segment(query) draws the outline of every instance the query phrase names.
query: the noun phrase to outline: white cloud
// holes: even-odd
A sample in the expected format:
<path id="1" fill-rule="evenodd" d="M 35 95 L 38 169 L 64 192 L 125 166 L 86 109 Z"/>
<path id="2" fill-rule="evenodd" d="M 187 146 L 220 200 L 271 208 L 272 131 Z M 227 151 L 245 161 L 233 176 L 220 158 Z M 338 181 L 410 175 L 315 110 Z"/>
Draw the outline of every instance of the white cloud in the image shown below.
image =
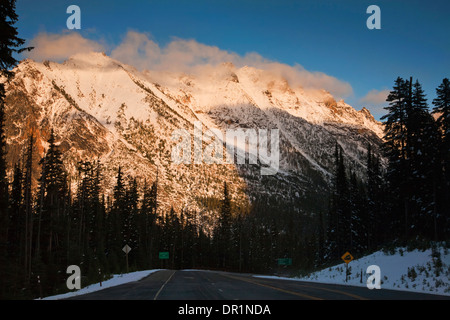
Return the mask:
<path id="1" fill-rule="evenodd" d="M 305 88 L 324 89 L 341 98 L 351 95 L 353 91 L 350 84 L 321 72 L 312 72 L 305 69 L 300 65 L 291 66 L 269 60 L 257 53 L 252 52 L 242 56 L 236 53 L 223 50 L 215 46 L 211 46 L 200 43 L 195 40 L 188 40 L 175 38 L 165 47 L 161 48 L 157 43 L 150 39 L 148 34 L 133 31 L 129 31 L 122 43 L 111 52 L 111 57 L 140 69 L 192 73 L 200 73 L 213 67 L 226 62 L 232 62 L 236 67 L 250 66 L 268 71 L 284 78 L 293 86 L 301 86 Z"/>
<path id="2" fill-rule="evenodd" d="M 359 100 L 361 104 L 378 105 L 383 104 L 385 103 L 390 91 L 388 90 L 383 90 L 379 91 L 379 90 L 374 89 L 370 91 L 364 96 L 364 97 Z"/>
<path id="3" fill-rule="evenodd" d="M 95 51 L 104 51 L 104 46 L 95 41 L 84 38 L 79 33 L 74 32 L 58 34 L 40 33 L 30 41 L 30 46 L 35 48 L 27 54 L 27 57 L 37 61 L 49 60 L 56 61 L 62 61 L 67 59 L 71 56 L 80 53 L 85 53 Z"/>
<path id="4" fill-rule="evenodd" d="M 375 118 L 379 118 L 387 112 L 384 108 L 387 104 L 386 100 L 391 90 L 378 90 L 374 89 L 369 91 L 366 95 L 359 100 L 359 104 L 366 107 L 373 114 Z"/>
<path id="5" fill-rule="evenodd" d="M 231 62 L 237 67 L 250 66 L 270 72 L 286 79 L 291 86 L 301 86 L 306 89 L 325 89 L 338 98 L 344 98 L 354 93 L 350 84 L 322 72 L 312 72 L 305 69 L 299 63 L 293 66 L 268 60 L 259 54 L 252 52 L 242 56 L 236 53 L 223 50 L 217 47 L 200 43 L 192 39 L 188 40 L 175 38 L 164 47 L 152 40 L 150 34 L 133 31 L 129 31 L 120 44 L 111 50 L 110 56 L 122 62 L 133 66 L 140 70 L 146 70 L 190 73 L 200 75 L 225 62 Z M 75 54 L 92 51 L 105 51 L 105 45 L 85 38 L 78 33 L 54 34 L 40 33 L 30 42 L 35 48 L 27 57 L 37 60 L 42 60 L 46 59 L 59 61 L 64 60 Z"/>

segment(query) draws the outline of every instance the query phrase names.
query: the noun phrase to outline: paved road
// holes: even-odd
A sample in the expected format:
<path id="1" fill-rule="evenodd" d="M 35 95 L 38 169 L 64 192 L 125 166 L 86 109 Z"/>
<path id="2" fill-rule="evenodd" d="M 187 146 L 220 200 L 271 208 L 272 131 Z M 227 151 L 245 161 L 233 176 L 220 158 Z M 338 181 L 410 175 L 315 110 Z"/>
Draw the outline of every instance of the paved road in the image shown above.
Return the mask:
<path id="1" fill-rule="evenodd" d="M 443 299 L 450 300 L 450 297 L 383 289 L 377 290 L 370 290 L 365 287 L 358 287 L 338 285 L 319 284 L 308 282 L 260 278 L 247 274 L 207 271 L 177 270 L 161 270 L 150 275 L 142 280 L 71 298 L 71 299 L 94 300 L 299 300 L 341 300 L 345 299 L 368 300 L 376 299 L 389 300 L 418 300 Z"/>

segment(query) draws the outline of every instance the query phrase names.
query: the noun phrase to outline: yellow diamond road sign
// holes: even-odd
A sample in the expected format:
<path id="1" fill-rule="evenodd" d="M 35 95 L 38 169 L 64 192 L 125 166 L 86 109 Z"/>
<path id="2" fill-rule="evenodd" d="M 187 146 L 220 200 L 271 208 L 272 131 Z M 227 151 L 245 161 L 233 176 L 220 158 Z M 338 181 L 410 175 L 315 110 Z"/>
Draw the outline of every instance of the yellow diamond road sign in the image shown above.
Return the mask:
<path id="1" fill-rule="evenodd" d="M 348 264 L 350 262 L 354 259 L 352 255 L 348 252 L 347 252 L 343 255 L 342 255 L 341 259 L 346 263 Z"/>

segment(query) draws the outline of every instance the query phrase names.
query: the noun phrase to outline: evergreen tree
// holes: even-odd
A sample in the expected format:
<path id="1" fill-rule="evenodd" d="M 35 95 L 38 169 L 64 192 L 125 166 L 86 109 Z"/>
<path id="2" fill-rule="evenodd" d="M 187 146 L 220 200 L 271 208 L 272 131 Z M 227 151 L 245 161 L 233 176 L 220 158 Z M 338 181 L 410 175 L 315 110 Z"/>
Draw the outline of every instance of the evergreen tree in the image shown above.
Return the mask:
<path id="1" fill-rule="evenodd" d="M 327 243 L 328 259 L 335 260 L 339 258 L 343 252 L 347 251 L 351 245 L 351 212 L 349 198 L 349 189 L 342 149 L 336 142 L 335 149 L 335 166 L 336 168 L 329 212 L 327 239 Z"/>
<path id="2" fill-rule="evenodd" d="M 21 165 L 19 163 L 14 166 L 14 176 L 12 184 L 11 193 L 9 200 L 9 206 L 8 210 L 9 214 L 9 223 L 7 245 L 7 257 L 8 265 L 4 267 L 8 270 L 3 275 L 9 284 L 8 286 L 11 294 L 14 297 L 21 293 L 19 288 L 23 288 L 25 278 L 25 274 L 23 268 L 23 246 L 25 242 L 24 235 L 25 225 L 23 205 L 23 178 Z"/>
<path id="3" fill-rule="evenodd" d="M 408 111 L 411 107 L 411 82 L 398 77 L 395 82 L 394 86 L 387 99 L 389 106 L 384 108 L 389 112 L 380 119 L 384 121 L 384 150 L 389 162 L 387 173 L 387 177 L 389 184 L 391 198 L 389 199 L 393 225 L 393 230 L 394 234 L 398 234 L 403 228 L 403 237 L 407 239 L 410 223 L 410 203 L 411 172 L 408 154 L 411 149 L 406 145 L 409 140 L 407 128 L 408 118 Z"/>
<path id="4" fill-rule="evenodd" d="M 83 262 L 84 272 L 91 278 L 97 279 L 98 268 L 104 269 L 105 265 L 104 256 L 105 245 L 104 240 L 105 209 L 100 192 L 101 166 L 99 162 L 81 161 L 78 168 L 80 179 L 75 200 L 73 205 L 72 216 L 69 227 L 73 230 L 71 250 L 73 258 Z"/>
<path id="5" fill-rule="evenodd" d="M 398 77 L 395 82 L 393 89 L 389 94 L 387 100 L 389 102 L 389 106 L 384 108 L 389 112 L 380 119 L 384 120 L 384 139 L 386 142 L 387 152 L 390 159 L 394 162 L 400 161 L 400 162 L 406 158 L 406 139 L 407 141 L 406 127 L 408 103 L 408 94 L 409 82 L 399 77 Z"/>
<path id="6" fill-rule="evenodd" d="M 437 122 L 440 128 L 442 133 L 443 145 L 441 146 L 445 156 L 449 157 L 448 153 L 450 149 L 450 80 L 447 78 L 445 78 L 436 90 L 436 97 L 433 101 L 434 109 L 433 107 L 433 112 L 437 117 Z"/>
<path id="7" fill-rule="evenodd" d="M 5 114 L 4 111 L 4 100 L 5 96 L 4 91 L 4 85 L 0 82 L 0 274 L 6 274 L 7 263 L 6 259 L 7 251 L 6 252 L 7 244 L 9 219 L 8 206 L 8 183 L 6 173 L 6 161 L 5 157 L 6 153 L 6 139 L 4 131 Z M 6 285 L 4 276 L 0 280 L 0 297 L 6 294 Z"/>
<path id="8" fill-rule="evenodd" d="M 350 224 L 350 241 L 349 250 L 354 253 L 361 253 L 365 251 L 367 247 L 367 232 L 366 228 L 367 226 L 364 222 L 364 217 L 366 216 L 365 195 L 362 187 L 357 177 L 355 172 L 351 172 L 350 176 L 349 185 L 349 196 L 350 218 L 349 222 Z"/>
<path id="9" fill-rule="evenodd" d="M 68 201 L 68 189 L 67 174 L 64 167 L 61 154 L 55 143 L 55 137 L 52 129 L 48 142 L 49 147 L 45 155 L 40 161 L 41 167 L 41 175 L 38 181 L 38 199 L 36 212 L 38 216 L 36 246 L 36 272 L 41 275 L 42 280 L 45 292 L 51 292 L 53 286 L 62 281 L 63 274 L 59 270 L 67 267 L 67 255 L 68 245 L 66 236 Z"/>
<path id="10" fill-rule="evenodd" d="M 68 190 L 67 175 L 62 160 L 62 155 L 55 143 L 55 137 L 52 129 L 48 142 L 49 148 L 40 162 L 42 168 L 39 180 L 38 193 L 39 196 L 37 210 L 39 216 L 38 231 L 38 251 L 41 249 L 40 253 L 44 263 L 54 262 L 56 256 L 51 256 L 62 248 L 62 242 L 65 238 L 63 234 L 65 222 L 65 215 L 67 207 L 67 198 Z M 62 258 L 65 254 L 59 251 L 58 258 Z"/>
<path id="11" fill-rule="evenodd" d="M 33 203 L 32 184 L 33 168 L 34 146 L 34 142 L 35 140 L 33 134 L 31 134 L 28 140 L 28 144 L 26 153 L 25 168 L 24 191 L 25 229 L 24 262 L 24 269 L 29 281 L 31 276 L 32 258 L 31 260 L 32 254 L 33 226 L 34 221 L 33 216 Z"/>
<path id="12" fill-rule="evenodd" d="M 416 234 L 430 239 L 436 237 L 437 217 L 437 190 L 440 178 L 439 155 L 439 146 L 440 138 L 437 123 L 429 112 L 425 95 L 419 82 L 417 80 L 413 87 L 412 96 L 412 107 L 414 111 L 414 125 L 409 128 L 412 132 L 413 140 L 411 144 L 413 147 L 411 163 L 412 171 L 412 178 L 415 188 L 412 195 L 416 212 L 416 218 L 414 222 L 416 227 Z"/>
<path id="13" fill-rule="evenodd" d="M 386 213 L 386 201 L 384 193 L 385 189 L 385 185 L 379 158 L 375 156 L 369 143 L 368 147 L 367 170 L 367 209 L 363 224 L 366 226 L 366 245 L 369 252 L 376 250 L 378 246 L 387 241 L 391 228 L 391 224 L 389 217 Z"/>
<path id="14" fill-rule="evenodd" d="M 449 234 L 450 230 L 450 80 L 445 77 L 436 90 L 436 97 L 433 101 L 433 114 L 437 116 L 437 120 L 436 120 L 440 135 L 440 141 L 438 145 L 438 165 L 441 173 L 437 188 L 437 198 L 439 202 L 437 210 L 439 214 L 438 218 L 440 223 L 436 223 L 441 227 L 440 238 L 444 238 L 444 235 Z"/>
<path id="15" fill-rule="evenodd" d="M 135 178 L 130 180 L 126 189 L 125 194 L 126 199 L 125 200 L 126 204 L 124 213 L 123 224 L 123 245 L 127 245 L 131 247 L 133 251 L 131 255 L 129 253 L 129 261 L 130 265 L 136 261 L 134 260 L 130 260 L 130 257 L 134 257 L 138 249 L 138 228 L 137 224 L 138 214 L 138 205 L 139 199 L 137 182 Z"/>
<path id="16" fill-rule="evenodd" d="M 24 250 L 20 247 L 24 244 L 23 233 L 25 229 L 24 211 L 23 190 L 23 179 L 24 181 L 22 170 L 20 163 L 17 163 L 14 167 L 14 172 L 10 200 L 9 202 L 10 226 L 8 234 L 8 255 L 10 260 L 16 260 L 16 267 L 19 265 L 21 260 L 19 256 Z"/>
<path id="17" fill-rule="evenodd" d="M 431 238 L 433 234 L 437 235 L 437 225 L 439 192 L 438 187 L 440 179 L 439 154 L 439 133 L 435 122 L 429 112 L 425 95 L 420 83 L 416 81 L 413 85 L 412 80 L 408 81 L 398 78 L 393 89 L 387 99 L 391 104 L 386 109 L 390 112 L 383 117 L 385 126 L 384 145 L 389 162 L 387 175 L 391 197 L 391 212 L 394 217 L 395 226 L 393 232 L 403 234 L 404 241 L 417 236 Z"/>
<path id="18" fill-rule="evenodd" d="M 32 47 L 20 48 L 24 45 L 25 41 L 24 39 L 18 37 L 17 27 L 14 26 L 18 20 L 18 16 L 15 10 L 15 0 L 6 0 L 0 2 L 0 30 L 2 30 L 0 40 L 0 76 L 5 76 L 10 79 L 13 75 L 12 68 L 17 65 L 18 61 L 13 57 L 14 53 L 20 53 L 24 51 L 29 51 L 33 49 Z M 4 90 L 3 86 L 0 86 L 0 100 L 3 98 Z"/>
<path id="19" fill-rule="evenodd" d="M 157 201 L 156 196 L 157 180 L 150 188 L 146 181 L 144 181 L 143 196 L 141 202 L 138 218 L 138 222 L 139 246 L 139 260 L 141 265 L 148 267 L 152 266 L 153 260 L 153 253 L 155 241 L 154 240 L 157 232 L 156 219 L 156 205 Z"/>
<path id="20" fill-rule="evenodd" d="M 324 262 L 326 262 L 325 256 L 326 254 L 325 250 L 326 244 L 326 232 L 324 218 L 324 213 L 321 211 L 319 214 L 319 219 L 317 227 L 317 232 L 318 236 L 317 243 L 318 246 L 317 251 L 316 267 L 322 266 Z"/>
<path id="21" fill-rule="evenodd" d="M 427 181 L 426 166 L 433 166 L 430 162 L 425 163 L 424 161 L 427 157 L 424 143 L 427 137 L 424 135 L 427 122 L 431 120 L 427 110 L 427 104 L 424 92 L 420 84 L 417 80 L 412 87 L 411 92 L 411 103 L 407 110 L 407 118 L 406 127 L 408 139 L 406 144 L 408 164 L 409 168 L 407 172 L 409 173 L 408 179 L 409 183 L 406 195 L 409 207 L 409 215 L 408 228 L 411 228 L 410 236 L 422 234 L 424 226 L 421 222 L 425 222 L 421 217 L 425 214 L 427 202 L 424 198 L 430 188 L 421 188 Z"/>
<path id="22" fill-rule="evenodd" d="M 0 77 L 6 77 L 8 82 L 14 74 L 11 70 L 18 62 L 13 56 L 14 53 L 19 53 L 25 50 L 31 50 L 31 48 L 20 48 L 26 41 L 18 37 L 17 27 L 14 26 L 18 20 L 18 16 L 15 11 L 15 0 L 9 0 L 0 2 L 0 28 L 1 32 L 0 39 Z M 9 221 L 8 204 L 8 183 L 6 173 L 6 162 L 5 157 L 6 153 L 5 120 L 5 83 L 0 83 L 0 274 L 6 274 L 7 262 L 7 245 Z M 4 281 L 5 277 L 1 277 L 0 282 L 0 297 L 6 294 L 6 284 Z"/>
<path id="23" fill-rule="evenodd" d="M 123 232 L 124 220 L 126 212 L 126 194 L 122 171 L 121 167 L 119 166 L 117 176 L 116 183 L 113 190 L 113 202 L 108 214 L 107 215 L 107 242 L 106 242 L 108 258 L 108 263 L 110 268 L 110 272 L 118 272 L 125 269 L 122 267 L 125 265 L 122 258 L 122 249 L 124 245 L 123 241 L 124 237 Z"/>
<path id="24" fill-rule="evenodd" d="M 229 265 L 230 254 L 231 236 L 231 225 L 232 221 L 231 204 L 230 196 L 228 191 L 228 187 L 226 182 L 224 182 L 223 196 L 220 207 L 218 223 L 215 234 L 216 239 L 218 248 L 218 256 L 219 260 L 218 262 L 220 267 L 225 268 Z"/>

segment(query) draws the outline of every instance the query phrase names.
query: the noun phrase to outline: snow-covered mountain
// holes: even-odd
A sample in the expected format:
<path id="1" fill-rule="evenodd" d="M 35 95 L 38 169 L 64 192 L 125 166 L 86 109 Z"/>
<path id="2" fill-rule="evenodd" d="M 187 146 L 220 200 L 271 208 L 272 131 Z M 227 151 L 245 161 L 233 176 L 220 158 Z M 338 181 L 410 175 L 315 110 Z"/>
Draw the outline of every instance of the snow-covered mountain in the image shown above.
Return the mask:
<path id="1" fill-rule="evenodd" d="M 137 177 L 141 183 L 154 181 L 158 172 L 158 199 L 163 208 L 173 207 L 178 210 L 184 207 L 200 210 L 208 210 L 210 204 L 222 197 L 223 181 L 228 182 L 234 202 L 243 209 L 257 197 L 272 196 L 280 201 L 299 201 L 314 194 L 313 199 L 323 199 L 316 206 L 324 206 L 334 167 L 334 151 L 336 142 L 344 149 L 346 162 L 352 166 L 360 177 L 364 178 L 367 148 L 369 142 L 376 152 L 381 142 L 382 127 L 365 108 L 358 112 L 343 101 L 335 101 L 332 95 L 322 90 L 308 90 L 298 87 L 291 87 L 286 80 L 269 72 L 249 67 L 238 68 L 231 64 L 224 64 L 210 68 L 210 72 L 199 75 L 178 74 L 137 70 L 101 53 L 75 55 L 63 63 L 46 62 L 40 63 L 28 59 L 21 62 L 15 70 L 15 77 L 7 86 L 6 112 L 7 116 L 8 160 L 11 165 L 20 160 L 24 152 L 29 134 L 33 132 L 37 138 L 37 149 L 41 157 L 46 149 L 46 142 L 53 128 L 74 186 L 76 183 L 76 163 L 81 160 L 100 160 L 104 166 L 105 191 L 112 190 L 119 165 L 131 177 Z M 279 167 L 276 175 L 266 176 L 260 174 L 261 164 L 237 164 L 175 163 L 172 158 L 172 151 L 179 141 L 173 139 L 173 132 L 183 128 L 194 135 L 194 124 L 202 124 L 203 134 L 213 129 L 224 131 L 231 129 L 279 130 Z M 191 139 L 194 151 L 202 141 Z M 202 149 L 208 144 L 204 140 Z"/>

